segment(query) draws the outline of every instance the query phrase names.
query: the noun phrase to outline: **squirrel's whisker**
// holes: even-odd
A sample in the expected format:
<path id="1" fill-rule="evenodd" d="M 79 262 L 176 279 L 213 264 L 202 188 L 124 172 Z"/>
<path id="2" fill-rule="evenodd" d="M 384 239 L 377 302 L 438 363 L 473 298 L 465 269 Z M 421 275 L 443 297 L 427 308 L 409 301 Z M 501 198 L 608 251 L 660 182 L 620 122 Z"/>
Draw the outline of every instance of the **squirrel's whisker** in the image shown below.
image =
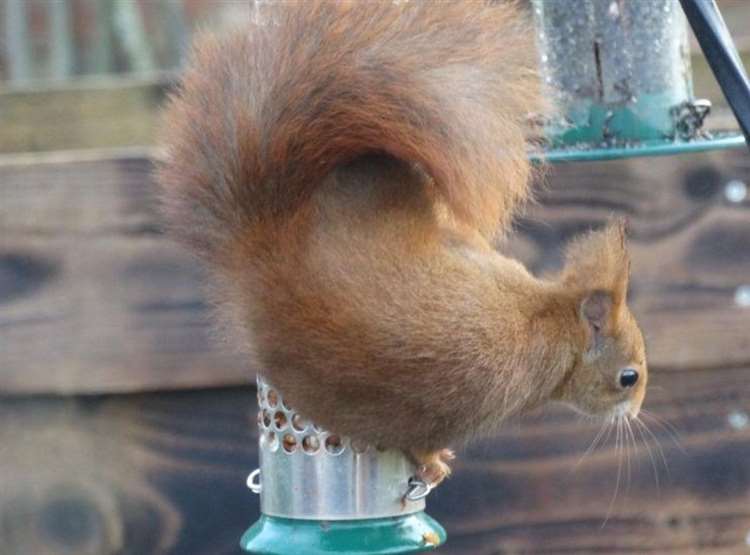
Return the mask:
<path id="1" fill-rule="evenodd" d="M 583 454 L 576 463 L 571 471 L 574 472 L 584 460 L 589 455 L 594 451 L 599 441 L 603 435 L 606 429 L 608 424 L 607 420 L 603 420 L 599 429 L 597 433 L 589 446 Z"/>
<path id="2" fill-rule="evenodd" d="M 643 424 L 638 417 L 633 419 L 636 425 L 636 429 L 640 436 L 647 451 L 651 464 L 654 474 L 655 484 L 657 491 L 657 496 L 660 496 L 660 484 L 658 475 L 658 471 L 655 459 L 652 451 L 644 434 L 642 430 Z"/>
<path id="3" fill-rule="evenodd" d="M 651 430 L 648 425 L 645 421 L 641 420 L 641 423 L 645 432 L 653 439 L 654 445 L 660 457 L 668 476 L 671 474 L 667 460 L 660 442 L 658 438 Z"/>
<path id="4" fill-rule="evenodd" d="M 686 455 L 687 453 L 679 436 L 679 431 L 673 424 L 651 412 L 642 410 L 643 416 L 652 420 L 652 422 L 665 432 L 678 449 L 684 454 Z"/>
<path id="5" fill-rule="evenodd" d="M 635 440 L 630 422 L 630 418 L 626 416 L 623 418 L 625 430 L 627 431 L 628 437 L 628 442 L 626 454 L 627 454 L 628 470 L 628 486 L 627 491 L 630 491 L 631 481 L 631 455 L 635 456 L 634 455 L 636 450 L 637 450 Z"/>
<path id="6" fill-rule="evenodd" d="M 622 435 L 621 420 L 617 419 L 616 423 L 615 452 L 618 462 L 617 474 L 614 492 L 608 507 L 604 522 L 602 523 L 601 528 L 604 528 L 610 517 L 618 494 L 622 471 L 622 450 L 621 437 Z"/>

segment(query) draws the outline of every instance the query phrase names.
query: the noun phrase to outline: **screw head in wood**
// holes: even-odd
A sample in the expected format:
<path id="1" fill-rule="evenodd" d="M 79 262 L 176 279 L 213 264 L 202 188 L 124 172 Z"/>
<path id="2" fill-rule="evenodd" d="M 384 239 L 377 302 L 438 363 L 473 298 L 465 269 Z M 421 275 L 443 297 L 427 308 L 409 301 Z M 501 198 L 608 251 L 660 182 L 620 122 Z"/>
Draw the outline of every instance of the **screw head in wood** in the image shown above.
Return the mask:
<path id="1" fill-rule="evenodd" d="M 741 285 L 736 289 L 734 299 L 736 305 L 743 308 L 747 308 L 750 307 L 750 285 Z"/>
<path id="2" fill-rule="evenodd" d="M 743 181 L 737 180 L 730 180 L 725 186 L 724 193 L 727 200 L 731 203 L 735 204 L 743 202 L 747 196 L 747 185 Z"/>

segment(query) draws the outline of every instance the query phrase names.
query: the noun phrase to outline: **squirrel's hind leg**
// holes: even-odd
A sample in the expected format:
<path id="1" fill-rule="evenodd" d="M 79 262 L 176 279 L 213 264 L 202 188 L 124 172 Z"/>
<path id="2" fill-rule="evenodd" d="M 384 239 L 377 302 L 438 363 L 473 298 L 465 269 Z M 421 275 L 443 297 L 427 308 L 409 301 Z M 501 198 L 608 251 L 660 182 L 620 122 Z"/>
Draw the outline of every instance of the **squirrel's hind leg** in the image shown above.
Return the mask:
<path id="1" fill-rule="evenodd" d="M 447 464 L 455 458 L 455 453 L 450 449 L 447 448 L 431 451 L 416 449 L 411 450 L 409 454 L 417 465 L 417 476 L 427 484 L 433 487 L 438 485 L 451 474 L 451 467 Z"/>

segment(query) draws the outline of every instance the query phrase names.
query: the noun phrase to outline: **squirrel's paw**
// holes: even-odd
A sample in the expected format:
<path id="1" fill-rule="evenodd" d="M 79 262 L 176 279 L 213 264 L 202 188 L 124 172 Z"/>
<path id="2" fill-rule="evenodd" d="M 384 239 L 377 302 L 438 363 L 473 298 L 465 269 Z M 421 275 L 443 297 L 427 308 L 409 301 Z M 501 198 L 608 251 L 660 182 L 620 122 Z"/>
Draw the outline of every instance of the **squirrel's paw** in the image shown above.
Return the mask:
<path id="1" fill-rule="evenodd" d="M 450 476 L 451 472 L 451 468 L 447 463 L 455 459 L 455 455 L 453 451 L 449 449 L 443 449 L 429 452 L 415 450 L 410 453 L 417 464 L 417 477 L 432 487 L 439 485 L 444 479 Z"/>

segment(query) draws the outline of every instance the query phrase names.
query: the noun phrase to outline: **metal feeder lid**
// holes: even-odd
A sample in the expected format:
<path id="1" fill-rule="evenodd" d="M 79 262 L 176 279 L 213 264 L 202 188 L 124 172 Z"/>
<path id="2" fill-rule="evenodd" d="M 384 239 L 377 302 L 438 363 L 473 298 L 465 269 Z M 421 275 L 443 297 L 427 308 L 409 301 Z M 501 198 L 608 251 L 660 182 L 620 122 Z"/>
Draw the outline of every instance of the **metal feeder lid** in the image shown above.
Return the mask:
<path id="1" fill-rule="evenodd" d="M 258 381 L 258 415 L 260 468 L 249 475 L 248 485 L 253 492 L 260 494 L 261 518 L 242 536 L 241 545 L 246 552 L 270 555 L 287 555 L 303 553 L 339 553 L 406 554 L 433 550 L 446 541 L 445 530 L 424 512 L 425 502 L 431 488 L 415 477 L 415 466 L 401 451 L 382 449 L 328 431 L 305 419 L 285 402 L 280 392 L 259 376 Z"/>

